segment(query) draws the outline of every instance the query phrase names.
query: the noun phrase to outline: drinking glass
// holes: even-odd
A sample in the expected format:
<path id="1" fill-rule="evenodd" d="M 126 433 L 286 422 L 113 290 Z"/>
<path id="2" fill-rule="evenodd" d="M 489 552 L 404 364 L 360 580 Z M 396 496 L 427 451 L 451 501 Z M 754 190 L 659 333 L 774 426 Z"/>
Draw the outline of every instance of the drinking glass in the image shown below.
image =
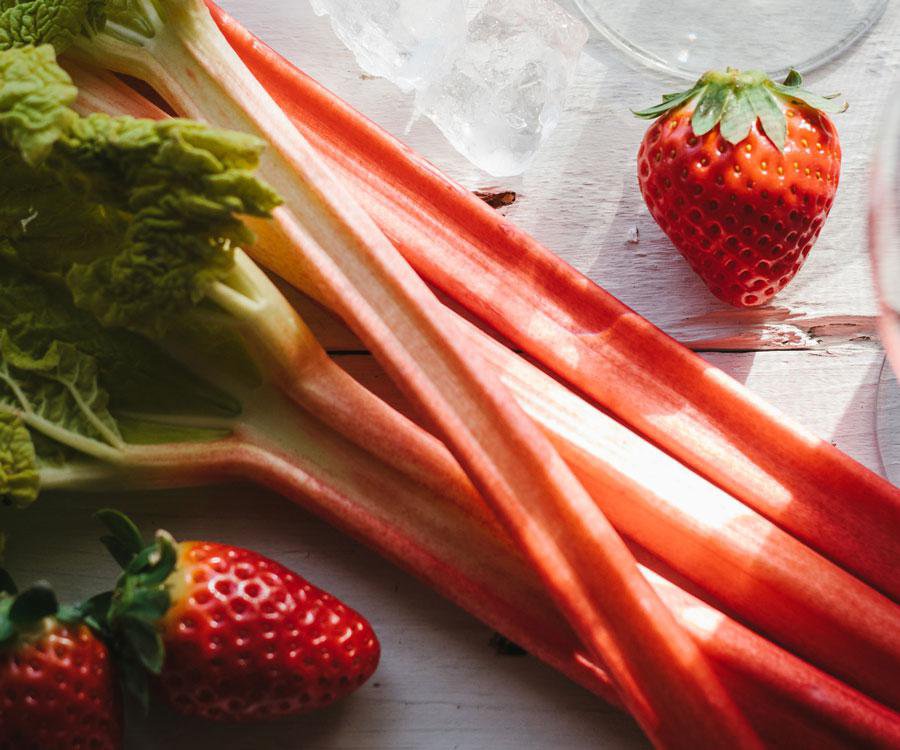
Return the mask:
<path id="1" fill-rule="evenodd" d="M 597 0 L 575 0 L 581 10 L 598 31 L 614 45 L 645 64 L 675 76 L 693 80 L 708 69 L 726 67 L 763 69 L 773 76 L 784 76 L 791 67 L 805 73 L 836 58 L 875 23 L 887 7 L 888 0 L 820 0 L 805 4 L 776 0 Z"/>

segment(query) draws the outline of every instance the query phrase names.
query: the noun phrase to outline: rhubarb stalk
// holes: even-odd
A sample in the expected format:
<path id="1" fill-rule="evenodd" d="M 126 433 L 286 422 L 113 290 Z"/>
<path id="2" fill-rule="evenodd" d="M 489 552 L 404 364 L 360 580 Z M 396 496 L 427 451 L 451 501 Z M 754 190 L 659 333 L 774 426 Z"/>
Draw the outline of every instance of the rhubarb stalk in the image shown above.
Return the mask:
<path id="1" fill-rule="evenodd" d="M 247 243 L 248 233 L 233 213 L 265 216 L 283 194 L 287 204 L 274 212 L 283 232 L 293 240 L 295 258 L 440 431 L 446 443 L 539 574 L 544 584 L 587 647 L 606 664 L 625 703 L 657 745 L 670 748 L 727 741 L 742 747 L 758 747 L 758 741 L 692 640 L 642 577 L 630 551 L 547 440 L 504 389 L 455 338 L 442 307 L 360 208 L 347 198 L 298 133 L 234 55 L 199 2 L 134 3 L 125 14 L 132 26 L 116 25 L 92 38 L 87 48 L 123 72 L 147 77 L 180 108 L 188 90 L 207 99 L 209 120 L 224 109 L 227 123 L 270 136 L 267 186 L 246 173 L 259 157 L 259 141 L 247 134 L 212 130 L 192 121 L 153 122 L 95 115 L 80 119 L 68 107 L 74 90 L 43 47 L 3 51 L 7 112 L 17 115 L 3 134 L 21 180 L 46 200 L 48 188 L 65 196 L 66 222 L 98 233 L 98 242 L 46 254 L 53 210 L 39 211 L 27 224 L 10 224 L 10 257 L 32 272 L 40 270 L 66 285 L 77 307 L 90 311 L 104 326 L 118 326 L 157 338 L 179 329 L 221 324 L 242 339 L 265 374 L 304 369 L 303 334 L 282 322 L 279 307 L 236 247 Z M 47 114 L 38 123 L 18 117 L 18 110 L 31 108 L 36 86 Z M 90 433 L 108 431 L 106 442 L 117 448 L 115 431 L 102 419 Z M 16 420 L 31 413 L 24 397 L 11 414 Z M 44 227 L 35 244 L 31 220 Z"/>
<path id="2" fill-rule="evenodd" d="M 900 573 L 896 564 L 900 534 L 900 490 L 779 413 L 730 378 L 678 344 L 497 214 L 483 203 L 271 50 L 210 2 L 217 23 L 246 64 L 406 258 L 424 278 L 548 368 L 686 464 L 799 539 L 895 599 L 900 598 Z M 316 294 L 287 255 L 273 254 L 259 259 L 290 281 Z"/>
<path id="3" fill-rule="evenodd" d="M 632 539 L 740 619 L 807 660 L 894 706 L 899 705 L 894 676 L 900 664 L 900 645 L 893 623 L 900 619 L 896 605 L 653 446 L 463 320 L 454 316 L 462 340 L 487 361 L 525 410 L 544 431 L 619 532 Z M 354 440 L 352 415 L 367 413 L 366 426 L 372 435 L 359 445 L 375 445 L 376 453 L 406 473 L 420 465 L 418 476 L 440 491 L 470 501 L 474 493 L 450 455 L 413 434 L 414 428 L 364 405 L 366 395 L 349 393 L 338 377 L 331 384 L 324 367 L 302 367 L 301 388 L 318 390 L 327 409 L 330 393 L 341 393 L 349 421 L 341 432 Z M 103 109 L 124 103 L 130 90 L 93 76 L 88 69 L 74 71 L 82 85 L 83 106 Z M 128 112 L 165 116 L 132 91 Z M 324 352 L 307 353 L 302 361 L 322 363 Z M 266 244 L 265 240 L 259 250 L 263 255 L 277 255 Z"/>

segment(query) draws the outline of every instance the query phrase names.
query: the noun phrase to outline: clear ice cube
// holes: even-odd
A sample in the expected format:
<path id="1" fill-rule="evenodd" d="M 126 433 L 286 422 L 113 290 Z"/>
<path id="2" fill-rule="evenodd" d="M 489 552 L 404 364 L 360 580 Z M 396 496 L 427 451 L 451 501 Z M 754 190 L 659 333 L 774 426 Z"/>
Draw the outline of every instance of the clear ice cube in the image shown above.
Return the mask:
<path id="1" fill-rule="evenodd" d="M 566 91 L 572 79 L 579 56 L 588 36 L 585 26 L 550 0 L 488 0 L 469 24 L 465 44 L 457 49 L 450 64 L 428 86 L 420 87 L 417 96 L 417 107 L 432 120 L 456 149 L 478 166 L 495 176 L 519 175 L 526 169 L 541 145 L 558 124 L 563 108 Z"/>
<path id="2" fill-rule="evenodd" d="M 466 27 L 466 0 L 310 0 L 316 15 L 328 15 L 334 32 L 353 53 L 362 69 L 372 75 L 386 78 L 406 92 L 428 85 L 447 65 L 448 60 L 464 42 Z"/>

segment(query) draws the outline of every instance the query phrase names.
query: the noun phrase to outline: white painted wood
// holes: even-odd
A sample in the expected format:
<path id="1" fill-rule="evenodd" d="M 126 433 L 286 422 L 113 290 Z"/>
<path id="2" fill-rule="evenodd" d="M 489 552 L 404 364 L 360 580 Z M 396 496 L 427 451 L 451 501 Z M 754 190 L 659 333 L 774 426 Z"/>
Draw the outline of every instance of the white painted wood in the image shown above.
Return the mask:
<path id="1" fill-rule="evenodd" d="M 125 508 L 146 528 L 165 527 L 181 538 L 209 538 L 252 547 L 275 558 L 336 593 L 369 616 L 381 637 L 385 656 L 376 677 L 353 698 L 322 714 L 263 727 L 220 727 L 181 721 L 158 709 L 147 719 L 131 716 L 128 750 L 275 750 L 478 750 L 640 748 L 647 745 L 630 721 L 530 658 L 497 657 L 488 646 L 489 630 L 384 561 L 283 500 L 250 487 L 146 495 L 46 497 L 27 513 L 2 512 L 2 522 L 10 533 L 9 566 L 22 580 L 49 578 L 71 599 L 107 586 L 115 571 L 93 540 L 98 532 L 89 512 L 108 502 Z M 899 9 L 894 3 L 875 32 L 836 64 L 811 78 L 817 90 L 843 89 L 853 107 L 839 122 L 845 146 L 844 183 L 832 217 L 806 269 L 771 310 L 743 313 L 724 308 L 704 291 L 654 227 L 636 192 L 632 158 L 644 128 L 627 110 L 651 102 L 672 84 L 654 73 L 636 68 L 595 38 L 584 58 L 564 121 L 527 175 L 504 185 L 521 193 L 509 216 L 646 316 L 683 340 L 713 348 L 789 348 L 823 344 L 821 350 L 709 354 L 704 356 L 869 466 L 878 469 L 873 410 L 881 354 L 872 342 L 843 343 L 872 335 L 874 310 L 864 238 L 865 171 L 885 83 L 896 68 Z M 365 79 L 324 21 L 313 16 L 305 0 L 223 0 L 223 5 L 278 50 L 392 132 L 402 136 L 411 112 L 411 102 L 385 81 Z M 429 122 L 417 122 L 404 139 L 452 175 L 472 187 L 493 184 L 452 152 Z M 375 370 L 367 356 L 343 357 L 341 361 L 370 384 Z M 625 242 L 634 225 L 641 231 L 638 246 Z"/>

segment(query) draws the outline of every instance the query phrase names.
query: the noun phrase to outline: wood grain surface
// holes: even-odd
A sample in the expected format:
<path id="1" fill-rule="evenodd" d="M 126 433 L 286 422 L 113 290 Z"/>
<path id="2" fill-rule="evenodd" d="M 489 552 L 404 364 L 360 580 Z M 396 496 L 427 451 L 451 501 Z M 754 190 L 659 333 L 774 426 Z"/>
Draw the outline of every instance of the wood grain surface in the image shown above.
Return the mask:
<path id="1" fill-rule="evenodd" d="M 223 6 L 288 58 L 469 187 L 516 190 L 519 199 L 506 210 L 510 218 L 672 335 L 700 350 L 718 366 L 876 471 L 881 471 L 875 436 L 874 400 L 883 355 L 875 337 L 875 309 L 865 237 L 867 172 L 879 116 L 898 64 L 900 4 L 893 3 L 875 30 L 836 62 L 808 77 L 818 91 L 842 90 L 852 106 L 838 121 L 845 153 L 842 182 L 834 210 L 804 270 L 771 307 L 750 313 L 727 309 L 709 295 L 654 225 L 637 194 L 633 157 L 645 126 L 628 113 L 678 84 L 635 65 L 595 37 L 581 61 L 563 121 L 526 175 L 502 182 L 485 177 L 452 151 L 429 121 L 413 121 L 412 100 L 386 82 L 363 76 L 324 20 L 314 16 L 305 0 L 223 0 Z M 156 707 L 149 717 L 130 716 L 128 750 L 409 750 L 634 749 L 648 746 L 632 722 L 529 657 L 498 656 L 489 645 L 489 630 L 377 556 L 280 498 L 252 487 L 234 487 L 123 496 L 46 496 L 31 511 L 11 516 L 9 564 L 20 580 L 48 578 L 70 599 L 107 586 L 114 568 L 94 542 L 98 531 L 89 512 L 111 502 L 129 511 L 146 528 L 166 527 L 181 539 L 209 538 L 259 549 L 340 596 L 370 617 L 384 645 L 383 663 L 375 677 L 356 696 L 321 714 L 260 727 L 213 726 L 179 719 Z M 321 310 L 307 316 L 344 367 L 372 388 L 389 396 L 393 389 L 368 355 Z M 636 227 L 640 242 L 627 242 Z"/>

